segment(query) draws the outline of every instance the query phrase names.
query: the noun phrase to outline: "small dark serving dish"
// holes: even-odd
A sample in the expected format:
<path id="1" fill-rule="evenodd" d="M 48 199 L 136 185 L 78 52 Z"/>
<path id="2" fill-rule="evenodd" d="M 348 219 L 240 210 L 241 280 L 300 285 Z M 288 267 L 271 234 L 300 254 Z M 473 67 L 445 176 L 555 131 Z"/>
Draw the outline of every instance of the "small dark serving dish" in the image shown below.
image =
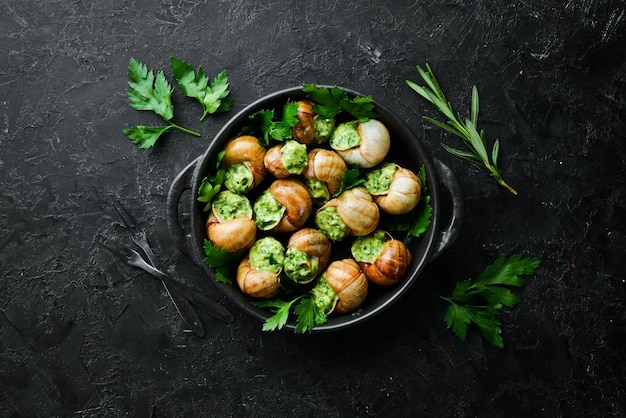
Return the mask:
<path id="1" fill-rule="evenodd" d="M 403 280 L 392 287 L 378 288 L 372 284 L 368 297 L 357 314 L 329 316 L 327 323 L 314 327 L 313 332 L 336 330 L 361 323 L 381 312 L 396 301 L 412 286 L 419 281 L 419 277 L 426 264 L 435 258 L 453 242 L 461 227 L 463 208 L 463 196 L 456 178 L 448 167 L 430 157 L 413 133 L 399 117 L 374 99 L 375 111 L 380 115 L 378 119 L 386 125 L 391 135 L 391 148 L 386 159 L 417 172 L 423 164 L 427 174 L 427 187 L 430 195 L 433 212 L 430 227 L 421 237 L 410 239 L 407 245 L 413 256 L 412 263 Z M 233 285 L 217 283 L 213 270 L 203 262 L 204 256 L 203 244 L 207 236 L 205 226 L 207 213 L 203 211 L 204 203 L 197 201 L 199 185 L 212 168 L 213 156 L 224 148 L 228 141 L 239 135 L 242 128 L 250 124 L 249 115 L 263 109 L 276 109 L 278 115 L 288 100 L 295 101 L 307 98 L 301 87 L 294 87 L 270 94 L 249 105 L 228 121 L 210 144 L 206 152 L 188 165 L 173 181 L 168 195 L 167 214 L 168 227 L 175 244 L 181 251 L 204 269 L 208 276 L 225 295 L 243 310 L 264 322 L 272 313 L 251 304 L 251 299 L 240 291 L 233 277 Z M 190 214 L 191 236 L 185 233 L 180 223 L 179 204 L 185 190 L 191 190 Z M 440 186 L 444 187 L 452 198 L 445 201 L 452 207 L 445 211 L 451 213 L 449 222 L 442 228 L 441 221 L 443 200 L 440 195 Z M 293 330 L 297 324 L 292 316 L 284 328 Z M 351 97 L 367 95 L 343 88 Z"/>

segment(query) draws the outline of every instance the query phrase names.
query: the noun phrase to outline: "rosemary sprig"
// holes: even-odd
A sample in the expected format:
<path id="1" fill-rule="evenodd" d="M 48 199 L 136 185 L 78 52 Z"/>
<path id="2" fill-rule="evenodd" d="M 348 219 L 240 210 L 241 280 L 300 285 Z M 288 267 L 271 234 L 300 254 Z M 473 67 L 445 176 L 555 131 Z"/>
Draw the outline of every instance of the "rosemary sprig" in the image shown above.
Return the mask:
<path id="1" fill-rule="evenodd" d="M 461 138 L 469 151 L 458 149 L 442 143 L 442 147 L 447 151 L 456 156 L 469 161 L 474 164 L 489 171 L 499 184 L 516 196 L 518 192 L 507 184 L 502 178 L 497 162 L 500 144 L 498 139 L 496 139 L 490 154 L 486 151 L 487 142 L 484 130 L 478 131 L 477 126 L 479 107 L 478 91 L 476 86 L 472 86 L 471 107 L 471 113 L 470 118 L 463 118 L 457 111 L 456 115 L 451 105 L 447 100 L 438 83 L 430 67 L 426 63 L 426 72 L 418 65 L 417 70 L 427 86 L 420 86 L 410 80 L 406 80 L 407 85 L 433 105 L 444 116 L 448 119 L 447 124 L 425 115 L 424 119 L 452 134 Z"/>

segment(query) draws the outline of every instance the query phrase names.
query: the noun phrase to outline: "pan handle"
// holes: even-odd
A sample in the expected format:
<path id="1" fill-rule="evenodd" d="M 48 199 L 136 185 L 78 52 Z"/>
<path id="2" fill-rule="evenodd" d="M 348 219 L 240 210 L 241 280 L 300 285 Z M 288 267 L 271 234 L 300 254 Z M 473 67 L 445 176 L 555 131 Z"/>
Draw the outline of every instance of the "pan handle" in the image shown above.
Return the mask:
<path id="1" fill-rule="evenodd" d="M 448 248 L 452 245 L 459 235 L 461 230 L 464 211 L 464 197 L 462 189 L 457 177 L 449 167 L 437 159 L 434 159 L 440 182 L 449 194 L 451 198 L 451 210 L 450 219 L 447 225 L 438 234 L 437 246 L 431 256 L 429 261 L 432 261 L 442 254 Z"/>
<path id="2" fill-rule="evenodd" d="M 166 220 L 169 233 L 177 249 L 184 255 L 196 263 L 202 265 L 202 260 L 198 260 L 198 256 L 196 256 L 192 246 L 190 237 L 185 231 L 179 220 L 179 204 L 182 194 L 186 191 L 192 189 L 193 174 L 196 166 L 201 157 L 198 157 L 188 165 L 176 176 L 171 185 L 167 196 L 166 205 Z"/>

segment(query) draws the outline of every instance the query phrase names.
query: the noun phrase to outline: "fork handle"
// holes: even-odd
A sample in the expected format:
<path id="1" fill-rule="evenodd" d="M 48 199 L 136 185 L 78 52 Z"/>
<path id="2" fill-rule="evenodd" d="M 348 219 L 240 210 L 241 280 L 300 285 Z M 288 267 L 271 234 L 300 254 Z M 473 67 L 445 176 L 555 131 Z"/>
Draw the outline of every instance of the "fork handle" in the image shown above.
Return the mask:
<path id="1" fill-rule="evenodd" d="M 180 295 L 187 303 L 191 302 L 213 317 L 227 323 L 232 323 L 234 319 L 230 311 L 220 304 L 182 283 L 175 281 L 165 274 L 144 261 L 134 265 L 143 269 L 157 278 L 161 280 L 168 289 L 171 294 Z"/>

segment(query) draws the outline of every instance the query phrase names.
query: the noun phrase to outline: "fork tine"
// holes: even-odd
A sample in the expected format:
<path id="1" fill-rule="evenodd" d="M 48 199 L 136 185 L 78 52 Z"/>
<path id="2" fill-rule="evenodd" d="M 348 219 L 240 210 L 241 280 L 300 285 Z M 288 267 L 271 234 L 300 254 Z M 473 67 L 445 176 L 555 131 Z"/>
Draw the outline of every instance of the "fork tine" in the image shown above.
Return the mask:
<path id="1" fill-rule="evenodd" d="M 119 257 L 123 259 L 128 259 L 130 256 L 130 250 L 119 243 L 113 240 L 100 236 L 96 237 L 96 242 L 106 248 L 113 253 Z"/>
<path id="2" fill-rule="evenodd" d="M 127 228 L 133 232 L 134 234 L 138 232 L 137 222 L 135 220 L 125 207 L 121 203 L 117 201 L 112 201 L 113 206 L 118 213 L 123 222 Z"/>

